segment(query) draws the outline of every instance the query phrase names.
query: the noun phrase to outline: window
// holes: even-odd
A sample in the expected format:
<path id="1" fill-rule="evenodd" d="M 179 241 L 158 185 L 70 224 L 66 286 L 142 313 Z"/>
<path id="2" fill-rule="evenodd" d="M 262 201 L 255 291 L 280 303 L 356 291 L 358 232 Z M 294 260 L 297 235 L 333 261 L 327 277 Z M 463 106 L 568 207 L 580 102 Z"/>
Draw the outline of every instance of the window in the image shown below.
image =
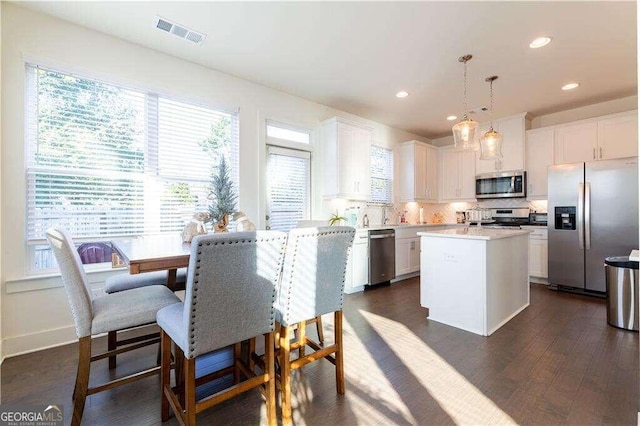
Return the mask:
<path id="1" fill-rule="evenodd" d="M 168 232 L 179 232 L 195 210 L 207 210 L 210 178 L 221 155 L 225 156 L 231 164 L 236 191 L 238 187 L 238 112 L 215 109 L 179 101 L 155 94 L 128 88 L 27 64 L 27 242 L 34 245 L 31 251 L 34 269 L 46 269 L 54 266 L 43 242 L 46 229 L 51 226 L 63 226 L 77 239 L 87 241 L 104 240 L 118 236 Z"/>
<path id="2" fill-rule="evenodd" d="M 393 202 L 392 196 L 393 178 L 393 155 L 392 150 L 372 145 L 371 148 L 371 201 L 377 203 L 383 203 L 385 204 Z"/>
<path id="3" fill-rule="evenodd" d="M 296 227 L 299 221 L 309 219 L 310 215 L 310 164 L 311 160 L 310 145 L 310 132 L 286 125 L 278 124 L 268 121 L 267 126 L 267 196 L 267 212 L 269 229 L 275 230 L 286 231 Z"/>

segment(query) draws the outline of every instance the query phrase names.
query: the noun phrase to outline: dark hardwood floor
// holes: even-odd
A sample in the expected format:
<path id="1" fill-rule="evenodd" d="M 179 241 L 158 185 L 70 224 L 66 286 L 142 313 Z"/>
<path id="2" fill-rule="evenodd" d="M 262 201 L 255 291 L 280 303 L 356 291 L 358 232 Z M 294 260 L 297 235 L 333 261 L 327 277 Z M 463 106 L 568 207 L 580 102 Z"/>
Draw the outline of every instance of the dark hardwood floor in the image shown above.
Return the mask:
<path id="1" fill-rule="evenodd" d="M 345 297 L 344 316 L 345 364 L 347 387 L 345 396 L 336 395 L 333 365 L 317 361 L 295 374 L 293 386 L 294 423 L 299 424 L 328 425 L 383 424 L 573 424 L 577 425 L 608 424 L 636 425 L 639 406 L 639 334 L 607 326 L 604 300 L 550 291 L 544 286 L 532 284 L 531 305 L 490 337 L 483 337 L 427 320 L 425 310 L 419 306 L 419 279 L 411 279 L 389 286 Z M 71 419 L 71 398 L 77 358 L 75 344 L 4 360 L 1 372 L 1 400 L 2 404 L 23 403 L 64 404 L 66 422 Z M 85 410 L 84 423 L 90 425 L 160 425 L 160 379 L 156 376 L 90 397 Z M 264 424 L 265 416 L 261 395 L 256 391 L 226 402 L 197 416 L 200 424 Z M 154 363 L 156 358 L 155 346 L 119 357 L 117 373 L 121 374 L 137 367 Z M 93 365 L 92 379 L 109 377 L 105 361 Z M 222 360 L 224 354 L 202 361 L 198 367 L 204 369 Z M 326 339 L 331 337 L 331 316 L 325 316 Z M 173 417 L 166 425 L 178 424 Z M 96 344 L 106 346 L 103 338 Z"/>

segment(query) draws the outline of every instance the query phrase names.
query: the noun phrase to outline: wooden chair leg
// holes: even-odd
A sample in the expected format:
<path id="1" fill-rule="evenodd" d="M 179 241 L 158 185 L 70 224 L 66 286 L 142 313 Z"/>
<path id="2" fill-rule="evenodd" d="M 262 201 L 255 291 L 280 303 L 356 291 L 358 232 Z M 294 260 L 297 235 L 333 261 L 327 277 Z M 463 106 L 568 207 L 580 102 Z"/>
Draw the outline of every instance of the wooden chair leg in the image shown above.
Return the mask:
<path id="1" fill-rule="evenodd" d="M 71 425 L 74 426 L 79 426 L 81 423 L 82 417 L 87 395 L 90 371 L 91 353 L 91 336 L 87 336 L 79 339 L 79 357 L 77 373 L 74 394 L 74 407 Z"/>
<path id="2" fill-rule="evenodd" d="M 280 331 L 280 340 L 279 344 L 280 348 L 280 374 L 281 396 L 282 420 L 283 424 L 292 424 L 291 391 L 291 378 L 290 355 L 289 326 L 281 326 Z"/>
<path id="3" fill-rule="evenodd" d="M 315 319 L 317 332 L 319 343 L 322 347 L 324 344 L 324 335 L 323 330 L 322 317 L 318 315 Z"/>
<path id="4" fill-rule="evenodd" d="M 184 368 L 186 360 L 184 354 L 182 350 L 178 345 L 174 344 L 175 364 L 175 379 L 178 399 L 180 403 L 184 408 L 185 405 L 185 373 Z"/>
<path id="5" fill-rule="evenodd" d="M 345 394 L 345 380 L 344 376 L 343 353 L 342 313 L 340 309 L 334 313 L 334 339 L 336 346 L 335 358 L 336 374 L 336 386 L 338 394 Z"/>
<path id="6" fill-rule="evenodd" d="M 160 343 L 161 351 L 161 418 L 163 422 L 169 420 L 170 412 L 169 400 L 165 392 L 171 392 L 170 372 L 171 358 L 171 340 L 164 330 L 161 330 L 161 345 Z M 175 364 L 181 363 L 182 359 L 176 359 Z"/>
<path id="7" fill-rule="evenodd" d="M 117 331 L 112 331 L 108 332 L 108 351 L 111 351 L 117 349 Z M 116 368 L 116 355 L 114 355 L 109 357 L 108 361 L 109 369 L 113 369 Z"/>
<path id="8" fill-rule="evenodd" d="M 233 361 L 232 359 L 234 371 L 233 369 L 234 384 L 239 384 L 240 382 L 240 370 L 237 366 L 237 362 L 240 362 L 242 352 L 241 349 L 241 343 L 235 343 L 233 346 Z"/>
<path id="9" fill-rule="evenodd" d="M 252 356 L 255 352 L 256 344 L 256 340 L 255 338 L 251 338 L 248 342 L 248 349 L 249 355 L 248 360 L 249 370 L 253 372 L 255 372 L 255 363 L 253 360 L 253 356 Z"/>
<path id="10" fill-rule="evenodd" d="M 297 343 L 298 342 L 299 346 L 298 351 L 299 355 L 299 359 L 305 356 L 306 351 L 305 346 L 306 348 L 305 338 L 306 340 L 306 321 L 303 321 L 298 324 L 297 340 L 296 338 Z"/>
<path id="11" fill-rule="evenodd" d="M 268 425 L 273 426 L 277 424 L 275 396 L 275 371 L 274 348 L 275 343 L 274 340 L 274 333 L 272 332 L 264 335 L 265 339 L 265 363 L 266 373 L 268 376 L 268 381 L 265 387 L 265 396 L 267 407 L 266 411 L 267 413 L 267 419 Z"/>
<path id="12" fill-rule="evenodd" d="M 185 385 L 185 426 L 196 426 L 196 392 L 195 377 L 196 373 L 195 368 L 195 358 L 185 359 L 184 367 Z"/>

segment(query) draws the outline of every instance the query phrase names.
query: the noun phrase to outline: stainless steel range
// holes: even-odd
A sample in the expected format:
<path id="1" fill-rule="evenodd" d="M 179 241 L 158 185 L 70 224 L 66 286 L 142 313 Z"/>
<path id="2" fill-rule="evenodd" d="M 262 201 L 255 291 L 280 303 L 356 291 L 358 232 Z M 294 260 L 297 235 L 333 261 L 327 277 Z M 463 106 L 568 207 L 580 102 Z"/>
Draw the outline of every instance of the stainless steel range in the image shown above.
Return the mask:
<path id="1" fill-rule="evenodd" d="M 529 224 L 530 209 L 517 207 L 518 208 L 496 208 L 490 209 L 492 218 L 495 223 L 486 226 L 493 227 L 518 227 Z"/>

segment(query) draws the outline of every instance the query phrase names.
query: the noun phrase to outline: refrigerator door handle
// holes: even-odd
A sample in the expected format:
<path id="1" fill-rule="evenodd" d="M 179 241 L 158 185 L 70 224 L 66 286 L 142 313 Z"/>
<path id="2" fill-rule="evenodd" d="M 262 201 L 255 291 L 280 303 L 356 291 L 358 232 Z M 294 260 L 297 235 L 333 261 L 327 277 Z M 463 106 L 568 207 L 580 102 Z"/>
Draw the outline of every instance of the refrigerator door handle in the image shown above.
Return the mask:
<path id="1" fill-rule="evenodd" d="M 578 194 L 577 217 L 577 223 L 578 237 L 579 249 L 582 250 L 584 249 L 584 229 L 583 225 L 584 205 L 584 184 L 579 182 L 578 187 Z"/>
<path id="2" fill-rule="evenodd" d="M 590 183 L 586 182 L 584 189 L 584 219 L 585 223 L 584 226 L 585 242 L 585 246 L 586 250 L 590 250 L 591 246 L 590 241 L 591 243 L 590 220 L 590 209 L 591 205 L 590 200 L 591 198 Z"/>

